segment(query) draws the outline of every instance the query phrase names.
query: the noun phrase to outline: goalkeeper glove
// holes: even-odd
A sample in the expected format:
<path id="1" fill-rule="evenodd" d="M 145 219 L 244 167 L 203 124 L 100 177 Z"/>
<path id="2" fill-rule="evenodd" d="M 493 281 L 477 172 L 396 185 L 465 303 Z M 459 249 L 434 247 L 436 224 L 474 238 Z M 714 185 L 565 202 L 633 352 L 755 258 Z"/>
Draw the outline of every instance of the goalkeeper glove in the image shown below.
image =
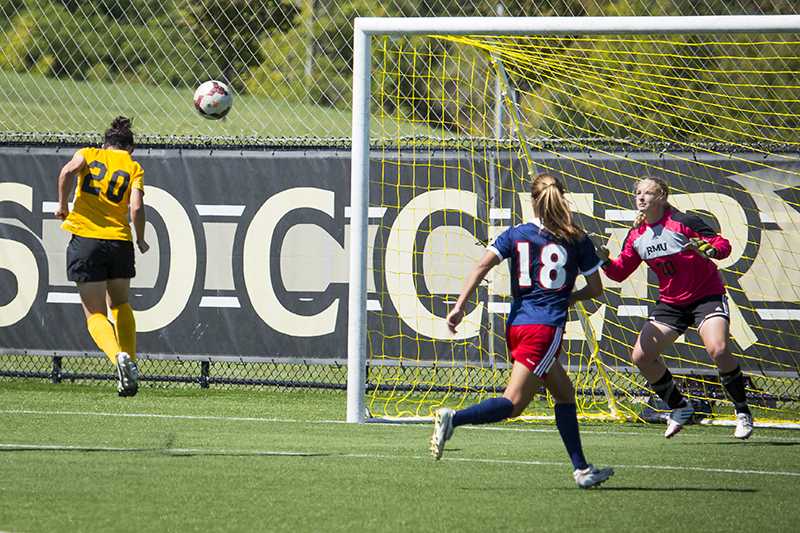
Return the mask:
<path id="1" fill-rule="evenodd" d="M 717 253 L 717 249 L 713 247 L 710 243 L 700 238 L 695 237 L 690 239 L 690 243 L 693 245 L 697 252 L 706 257 L 712 259 L 716 257 Z"/>
<path id="2" fill-rule="evenodd" d="M 597 254 L 601 261 L 601 266 L 606 268 L 610 262 L 610 251 L 604 246 L 600 246 L 597 250 Z"/>

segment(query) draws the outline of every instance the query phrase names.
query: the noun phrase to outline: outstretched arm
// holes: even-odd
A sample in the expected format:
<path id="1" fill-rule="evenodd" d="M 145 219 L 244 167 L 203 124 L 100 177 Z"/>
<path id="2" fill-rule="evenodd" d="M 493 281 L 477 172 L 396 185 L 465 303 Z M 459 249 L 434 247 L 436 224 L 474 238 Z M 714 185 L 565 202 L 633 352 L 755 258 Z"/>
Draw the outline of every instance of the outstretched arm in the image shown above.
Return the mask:
<path id="1" fill-rule="evenodd" d="M 447 316 L 447 324 L 451 333 L 456 333 L 456 328 L 463 318 L 464 314 L 464 307 L 467 300 L 487 274 L 492 268 L 502 261 L 495 252 L 488 250 L 478 263 L 468 277 L 456 303 Z"/>
<path id="2" fill-rule="evenodd" d="M 611 279 L 618 282 L 624 281 L 639 265 L 643 261 L 633 246 L 631 233 L 629 232 L 619 256 L 615 259 L 610 259 L 608 249 L 602 245 L 597 253 L 604 262 L 602 268 L 606 275 Z"/>
<path id="3" fill-rule="evenodd" d="M 82 169 L 85 164 L 85 160 L 83 156 L 80 152 L 76 152 L 72 159 L 63 166 L 58 177 L 58 207 L 55 213 L 56 217 L 62 220 L 66 219 L 69 214 L 69 210 L 68 201 L 75 184 L 75 176 L 78 171 Z"/>

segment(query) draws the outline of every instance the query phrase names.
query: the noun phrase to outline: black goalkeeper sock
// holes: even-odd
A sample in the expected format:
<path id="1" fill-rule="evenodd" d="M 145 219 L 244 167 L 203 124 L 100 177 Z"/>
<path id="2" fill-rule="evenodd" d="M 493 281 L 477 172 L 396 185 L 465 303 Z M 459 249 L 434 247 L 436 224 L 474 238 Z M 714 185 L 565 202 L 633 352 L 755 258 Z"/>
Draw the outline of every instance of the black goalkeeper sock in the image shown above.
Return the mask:
<path id="1" fill-rule="evenodd" d="M 686 400 L 674 382 L 671 372 L 667 369 L 660 379 L 650 385 L 652 388 L 661 399 L 672 409 L 686 406 Z"/>
<path id="2" fill-rule="evenodd" d="M 720 372 L 720 380 L 730 398 L 733 401 L 736 412 L 739 413 L 751 414 L 747 403 L 744 377 L 738 364 L 735 369 L 727 373 Z"/>

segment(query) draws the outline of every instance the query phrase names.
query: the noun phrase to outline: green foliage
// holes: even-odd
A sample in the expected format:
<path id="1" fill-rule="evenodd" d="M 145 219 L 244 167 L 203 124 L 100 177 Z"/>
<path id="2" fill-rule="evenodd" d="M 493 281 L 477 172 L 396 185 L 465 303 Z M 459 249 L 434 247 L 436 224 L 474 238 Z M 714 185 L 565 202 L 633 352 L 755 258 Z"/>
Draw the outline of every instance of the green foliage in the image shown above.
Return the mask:
<path id="1" fill-rule="evenodd" d="M 238 92 L 346 110 L 351 103 L 353 19 L 359 16 L 495 16 L 498 3 L 493 0 L 400 0 L 378 4 L 372 0 L 115 0 L 88 2 L 78 0 L 0 0 L 0 69 L 39 73 L 52 77 L 125 83 L 129 81 L 188 88 L 211 77 L 228 81 Z M 385 80 L 397 96 L 394 102 L 386 102 L 383 112 L 413 117 L 458 133 L 485 134 L 491 130 L 489 123 L 465 125 L 470 108 L 493 96 L 485 92 L 490 72 L 475 73 L 471 63 L 447 64 L 433 76 L 426 74 L 431 58 L 456 50 L 471 55 L 462 45 L 416 37 L 409 39 L 391 39 L 388 61 L 399 73 L 396 80 Z M 689 0 L 520 0 L 504 3 L 505 16 L 698 15 L 755 13 L 788 14 L 798 11 L 795 0 L 743 0 L 734 4 L 723 0 L 706 0 L 700 4 Z M 568 131 L 564 123 L 574 124 L 574 133 L 587 131 L 606 136 L 630 133 L 625 126 L 613 126 L 609 120 L 614 112 L 602 94 L 584 91 L 571 98 L 568 90 L 558 89 L 540 66 L 528 67 L 534 74 L 513 80 L 530 96 L 520 102 L 531 113 L 538 132 L 557 135 Z M 663 118 L 666 123 L 641 127 L 680 137 L 687 130 L 712 133 L 719 124 L 732 129 L 738 119 L 734 111 L 695 120 L 682 103 L 687 88 L 701 89 L 714 80 L 699 74 L 673 88 L 665 87 L 658 98 L 640 100 L 628 108 L 628 116 L 639 114 Z M 645 79 L 656 73 L 686 77 L 685 59 L 665 58 L 666 66 L 619 67 L 632 81 Z M 643 43 L 617 53 L 634 61 L 655 48 Z M 753 110 L 768 109 L 757 89 L 741 84 L 740 91 L 752 97 Z M 572 55 L 576 46 L 562 43 L 555 49 L 542 48 L 542 60 L 553 54 Z M 731 68 L 725 60 L 695 60 L 698 69 Z M 467 91 L 450 81 L 470 75 L 474 89 Z M 415 59 L 400 49 L 418 44 L 423 47 Z M 793 85 L 791 78 L 780 73 L 772 82 Z M 577 72 L 563 81 L 576 85 L 583 73 Z M 604 45 L 599 42 L 589 56 L 600 57 Z M 620 90 L 619 79 L 610 78 L 611 90 Z M 724 95 L 729 89 L 719 87 L 712 93 Z M 744 82 L 742 75 L 734 75 L 731 82 Z M 565 114 L 566 105 L 576 108 Z"/>
<path id="2" fill-rule="evenodd" d="M 99 16 L 117 21 L 123 24 L 142 25 L 153 19 L 159 18 L 169 14 L 174 6 L 174 0 L 169 1 L 161 0 L 105 0 L 101 2 L 95 2 L 93 6 Z M 81 0 L 59 0 L 55 3 L 61 4 L 72 13 L 79 13 L 87 9 L 86 2 Z"/>
<path id="3" fill-rule="evenodd" d="M 28 13 L 23 13 L 15 17 L 12 24 L 5 29 L 0 36 L 0 69 L 20 72 L 24 72 L 32 61 L 28 54 L 33 38 L 33 34 L 35 26 L 35 17 Z"/>
<path id="4" fill-rule="evenodd" d="M 192 88 L 176 89 L 165 85 L 157 86 L 142 84 L 133 79 L 125 83 L 116 83 L 56 79 L 25 73 L 2 71 L 0 75 L 0 84 L 7 84 L 15 89 L 7 94 L 7 105 L 0 119 L 0 130 L 39 132 L 80 132 L 103 131 L 111 117 L 120 114 L 135 117 L 136 134 L 153 135 L 257 136 L 266 138 L 295 137 L 304 136 L 314 139 L 346 137 L 350 135 L 350 111 L 311 104 L 288 103 L 282 99 L 274 99 L 262 96 L 237 95 L 232 111 L 223 121 L 210 121 L 202 118 L 192 109 Z M 66 113 L 64 103 L 53 95 L 62 95 L 74 102 L 72 95 L 82 95 L 91 105 L 71 107 Z M 391 132 L 399 131 L 408 136 L 421 128 L 412 130 L 406 125 L 388 121 L 384 126 Z M 98 66 L 91 71 L 93 77 L 102 77 Z M 51 56 L 41 56 L 40 60 L 46 65 Z M 434 134 L 433 130 L 424 129 L 423 134 Z"/>
<path id="5" fill-rule="evenodd" d="M 262 39 L 260 44 L 263 61 L 250 71 L 250 77 L 246 85 L 247 92 L 254 95 L 283 99 L 289 102 L 296 102 L 307 101 L 309 87 L 311 80 L 306 78 L 307 44 L 309 38 L 304 24 L 298 23 L 292 28 L 285 32 L 273 32 Z M 304 12 L 300 17 L 304 19 L 308 15 Z"/>
<path id="6" fill-rule="evenodd" d="M 247 0 L 208 0 L 204 2 L 193 0 L 178 0 L 177 10 L 181 17 L 182 25 L 194 39 L 195 44 L 194 48 L 201 53 L 201 62 L 208 62 L 218 75 L 238 89 L 245 88 L 249 73 L 248 69 L 257 65 L 263 60 L 259 41 L 263 34 L 272 30 L 285 31 L 293 26 L 299 12 L 295 4 L 287 1 L 261 2 L 251 2 Z"/>
<path id="7" fill-rule="evenodd" d="M 3 55 L 0 64 L 3 68 L 23 71 L 36 65 L 39 69 L 48 64 L 47 75 L 82 80 L 136 79 L 152 83 L 167 83 L 177 86 L 191 86 L 204 79 L 221 77 L 238 89 L 244 88 L 249 77 L 249 69 L 264 61 L 259 42 L 265 33 L 290 29 L 299 10 L 290 1 L 252 2 L 241 0 L 144 0 L 89 3 L 73 0 L 47 1 L 21 6 L 3 1 L 3 12 L 18 13 L 4 33 Z M 52 58 L 43 64 L 39 59 L 45 56 Z"/>
<path id="8" fill-rule="evenodd" d="M 315 68 L 310 93 L 311 100 L 315 103 L 337 107 L 348 107 L 352 99 L 351 67 L 352 63 L 353 19 L 360 16 L 412 16 L 416 14 L 417 7 L 415 3 L 408 0 L 401 0 L 390 3 L 376 4 L 370 0 L 353 0 L 343 4 L 321 2 L 314 19 L 313 30 L 315 41 Z"/>

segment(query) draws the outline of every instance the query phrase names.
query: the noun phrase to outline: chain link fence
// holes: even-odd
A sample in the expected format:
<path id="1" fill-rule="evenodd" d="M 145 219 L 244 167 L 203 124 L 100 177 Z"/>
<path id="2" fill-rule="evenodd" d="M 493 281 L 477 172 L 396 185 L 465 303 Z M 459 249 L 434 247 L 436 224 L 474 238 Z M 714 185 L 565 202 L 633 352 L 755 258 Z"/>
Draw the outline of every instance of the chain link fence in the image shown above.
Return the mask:
<path id="1" fill-rule="evenodd" d="M 392 0 L 387 2 L 316 0 L 100 0 L 88 3 L 75 0 L 0 0 L 0 85 L 7 103 L 0 117 L 0 144 L 23 146 L 96 144 L 113 115 L 132 115 L 139 145 L 166 147 L 238 147 L 243 149 L 349 147 L 352 74 L 352 23 L 356 16 L 638 16 L 798 14 L 800 7 L 794 0 L 707 0 L 696 2 L 673 0 L 644 1 L 563 0 L 491 2 L 421 1 Z M 345 361 L 312 362 L 144 359 L 141 366 L 144 387 L 256 387 L 342 389 L 346 384 Z M 0 355 L 0 378 L 36 378 L 53 382 L 102 383 L 116 378 L 106 358 L 21 353 Z M 192 108 L 193 88 L 209 78 L 227 82 L 236 94 L 233 111 L 222 121 L 205 121 Z M 419 127 L 408 127 L 404 121 L 373 120 L 372 137 L 378 142 L 385 137 L 420 134 Z M 501 372 L 475 390 L 501 390 L 506 375 Z M 473 385 L 469 376 L 453 375 L 445 381 Z M 404 373 L 420 370 L 396 368 L 398 382 Z M 797 382 L 788 387 L 797 399 Z M 382 385 L 371 380 L 370 388 Z"/>
<path id="2" fill-rule="evenodd" d="M 395 0 L 378 4 L 361 0 L 342 1 L 326 0 L 100 0 L 86 3 L 73 0 L 0 0 L 0 83 L 6 103 L 0 122 L 1 140 L 18 140 L 20 133 L 44 141 L 59 136 L 102 132 L 115 115 L 133 116 L 137 134 L 160 137 L 163 142 L 207 144 L 208 138 L 237 137 L 247 144 L 293 144 L 302 139 L 316 146 L 320 139 L 347 139 L 350 135 L 353 19 L 358 16 L 526 16 L 548 16 L 797 14 L 799 5 L 792 0 L 704 1 L 663 0 L 657 1 L 566 0 L 490 2 L 420 1 Z M 236 93 L 234 109 L 224 121 L 206 121 L 192 110 L 193 88 L 209 78 L 226 81 Z M 382 123 L 394 137 L 397 124 L 374 121 L 374 138 L 382 138 L 388 132 L 378 129 Z"/>

